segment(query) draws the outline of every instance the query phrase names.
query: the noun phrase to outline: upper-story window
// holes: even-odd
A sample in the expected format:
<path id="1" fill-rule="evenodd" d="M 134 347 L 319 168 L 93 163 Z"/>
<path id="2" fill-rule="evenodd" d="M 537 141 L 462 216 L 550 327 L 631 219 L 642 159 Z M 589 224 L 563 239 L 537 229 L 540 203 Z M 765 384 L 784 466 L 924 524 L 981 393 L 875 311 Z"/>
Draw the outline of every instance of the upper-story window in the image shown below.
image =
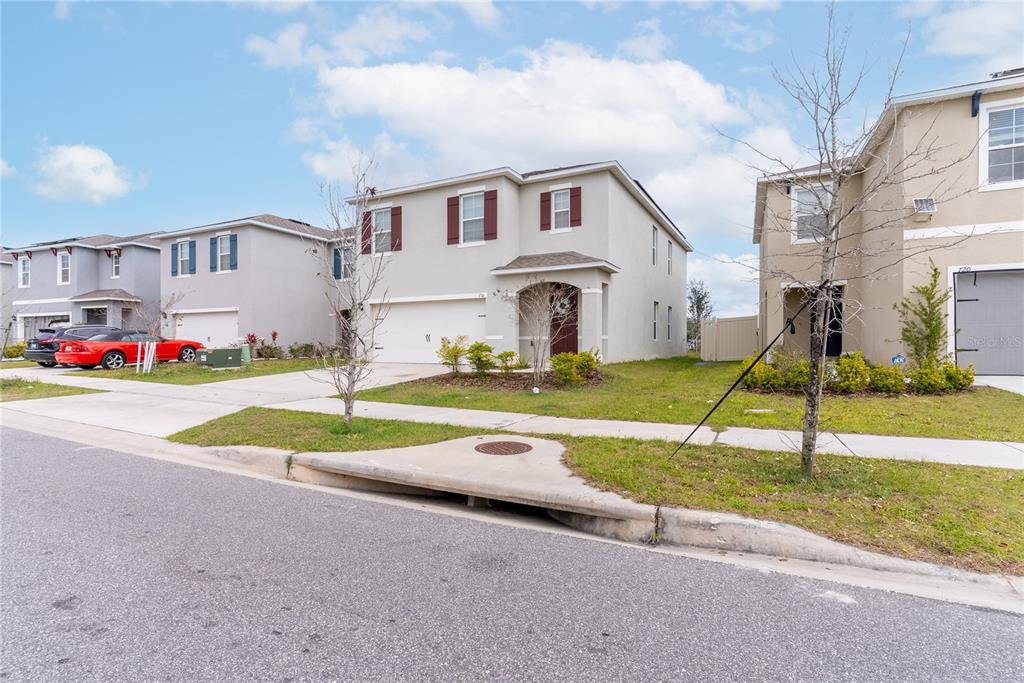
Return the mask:
<path id="1" fill-rule="evenodd" d="M 657 258 L 658 250 L 657 246 L 658 238 L 658 232 L 656 227 L 652 225 L 652 243 L 651 241 L 652 249 L 652 265 L 657 265 Z"/>
<path id="2" fill-rule="evenodd" d="M 119 278 L 121 273 L 121 255 L 115 252 L 111 254 L 111 278 L 114 279 Z"/>
<path id="3" fill-rule="evenodd" d="M 379 253 L 391 251 L 391 208 L 385 208 L 373 211 L 372 217 L 373 233 L 373 247 L 375 252 Z"/>
<path id="4" fill-rule="evenodd" d="M 57 285 L 63 285 L 70 284 L 71 278 L 71 255 L 65 251 L 58 253 L 58 270 Z"/>
<path id="5" fill-rule="evenodd" d="M 552 227 L 555 229 L 568 229 L 570 226 L 570 193 L 569 189 L 565 189 L 551 192 L 552 207 Z"/>
<path id="6" fill-rule="evenodd" d="M 472 193 L 460 196 L 461 208 L 461 240 L 462 244 L 484 241 L 484 192 Z"/>
<path id="7" fill-rule="evenodd" d="M 667 275 L 672 275 L 673 259 L 673 246 L 671 238 L 666 240 Z"/>
<path id="8" fill-rule="evenodd" d="M 217 237 L 217 254 L 218 272 L 226 272 L 231 270 L 231 234 L 226 235 L 221 235 Z"/>
<path id="9" fill-rule="evenodd" d="M 178 263 L 177 274 L 180 276 L 190 274 L 190 241 L 186 240 L 177 243 L 177 255 Z"/>
<path id="10" fill-rule="evenodd" d="M 28 256 L 23 256 L 18 258 L 18 271 L 19 275 L 18 284 L 18 288 L 25 288 L 30 286 L 31 270 L 31 260 Z"/>
<path id="11" fill-rule="evenodd" d="M 1024 181 L 1024 106 L 988 111 L 987 170 L 987 182 L 991 184 Z"/>
<path id="12" fill-rule="evenodd" d="M 793 213 L 792 239 L 797 242 L 806 242 L 817 241 L 824 237 L 826 230 L 825 218 L 823 208 L 829 201 L 827 187 L 819 186 L 812 189 L 793 186 L 792 191 Z"/>

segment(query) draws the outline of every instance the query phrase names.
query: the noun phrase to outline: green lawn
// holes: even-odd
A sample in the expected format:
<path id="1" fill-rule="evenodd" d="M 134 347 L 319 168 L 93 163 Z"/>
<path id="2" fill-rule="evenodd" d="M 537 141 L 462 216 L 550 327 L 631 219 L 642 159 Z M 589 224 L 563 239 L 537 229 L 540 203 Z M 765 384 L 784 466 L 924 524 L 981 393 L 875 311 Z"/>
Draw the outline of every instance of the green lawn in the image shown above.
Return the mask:
<path id="1" fill-rule="evenodd" d="M 573 470 L 599 488 L 613 490 L 641 502 L 737 513 L 755 518 L 787 522 L 842 542 L 903 557 L 943 563 L 977 571 L 1024 575 L 1024 471 L 819 455 L 819 476 L 811 482 L 801 479 L 797 454 L 757 451 L 721 446 L 685 447 L 673 461 L 668 458 L 675 445 L 667 442 L 585 437 L 556 437 L 568 447 L 564 459 Z M 200 445 L 256 445 L 296 451 L 344 451 L 417 445 L 488 432 L 455 427 L 358 418 L 348 433 L 337 415 L 251 408 L 172 435 L 171 440 Z"/>
<path id="2" fill-rule="evenodd" d="M 0 402 L 5 402 L 91 393 L 100 393 L 94 390 L 62 385 L 19 379 L 0 379 Z"/>
<path id="3" fill-rule="evenodd" d="M 35 361 L 21 360 L 14 360 L 12 361 L 4 361 L 0 362 L 0 370 L 4 369 L 27 368 L 41 367 Z"/>
<path id="4" fill-rule="evenodd" d="M 688 357 L 610 364 L 604 367 L 605 381 L 602 385 L 543 391 L 536 395 L 528 391 L 511 392 L 479 387 L 445 386 L 429 379 L 361 391 L 359 397 L 366 400 L 529 413 L 558 416 L 688 424 L 696 424 L 733 382 L 740 363 L 734 362 L 699 365 L 697 357 Z M 989 388 L 974 388 L 963 394 L 931 396 L 826 396 L 823 406 L 822 430 L 843 432 L 991 440 L 1024 441 L 1024 396 Z M 803 396 L 753 393 L 738 388 L 719 408 L 707 424 L 714 428 L 737 426 L 761 428 L 800 429 L 803 409 Z M 747 412 L 751 410 L 768 410 L 772 412 Z"/>
<path id="5" fill-rule="evenodd" d="M 75 376 L 83 376 L 189 385 L 201 384 L 275 374 L 316 369 L 317 363 L 316 359 L 285 359 L 281 360 L 256 360 L 242 368 L 217 370 L 192 363 L 162 363 L 154 365 L 152 372 L 147 374 L 136 373 L 134 366 L 113 370 L 97 369 L 77 372 Z"/>

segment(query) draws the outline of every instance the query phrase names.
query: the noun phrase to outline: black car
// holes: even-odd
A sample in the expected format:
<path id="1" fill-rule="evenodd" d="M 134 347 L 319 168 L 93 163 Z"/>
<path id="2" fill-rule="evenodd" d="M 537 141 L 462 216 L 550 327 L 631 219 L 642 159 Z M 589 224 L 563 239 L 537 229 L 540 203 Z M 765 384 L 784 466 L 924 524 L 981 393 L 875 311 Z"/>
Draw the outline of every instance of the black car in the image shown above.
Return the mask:
<path id="1" fill-rule="evenodd" d="M 52 367 L 57 365 L 54 355 L 59 348 L 61 339 L 85 340 L 97 335 L 106 334 L 121 331 L 117 327 L 102 325 L 74 325 L 69 327 L 51 328 L 43 328 L 27 342 L 27 347 L 23 355 L 26 360 L 36 361 L 40 365 L 44 367 Z"/>

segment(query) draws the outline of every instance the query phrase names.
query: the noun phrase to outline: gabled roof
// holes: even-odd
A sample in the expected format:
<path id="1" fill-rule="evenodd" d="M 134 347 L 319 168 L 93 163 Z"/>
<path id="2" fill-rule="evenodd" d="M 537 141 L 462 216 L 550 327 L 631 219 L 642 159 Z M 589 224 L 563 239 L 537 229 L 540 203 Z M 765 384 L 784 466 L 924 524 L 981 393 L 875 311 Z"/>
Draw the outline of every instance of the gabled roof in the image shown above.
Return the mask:
<path id="1" fill-rule="evenodd" d="M 611 272 L 620 272 L 619 268 L 607 260 L 582 254 L 574 251 L 563 251 L 519 256 L 504 266 L 493 268 L 490 273 L 500 275 L 517 273 L 543 272 L 555 270 L 564 270 L 588 268 L 597 268 Z"/>
<path id="2" fill-rule="evenodd" d="M 77 302 L 96 301 L 103 301 L 110 300 L 114 301 L 141 302 L 141 298 L 134 295 L 122 289 L 99 289 L 83 293 L 69 298 L 68 300 Z"/>
<path id="3" fill-rule="evenodd" d="M 536 182 L 546 181 L 588 173 L 606 171 L 612 173 L 635 199 L 648 210 L 658 223 L 667 230 L 674 233 L 686 251 L 692 251 L 693 247 L 682 232 L 636 179 L 629 175 L 617 160 L 606 161 L 538 170 L 520 173 L 508 166 L 406 186 L 380 190 L 374 189 L 371 201 L 427 190 L 472 182 L 497 177 L 504 177 L 518 185 L 524 185 Z M 345 199 L 352 205 L 361 199 L 355 195 Z"/>
<path id="4" fill-rule="evenodd" d="M 296 219 L 283 218 L 272 214 L 259 214 L 257 215 L 161 233 L 153 236 L 159 240 L 169 239 L 191 234 L 235 227 L 252 226 L 259 227 L 303 237 L 310 237 L 320 240 L 329 240 L 335 237 L 333 232 Z"/>
<path id="5" fill-rule="evenodd" d="M 5 247 L 4 252 L 20 252 L 65 247 L 81 247 L 95 250 L 130 245 L 142 246 L 155 249 L 159 248 L 158 242 L 152 238 L 153 233 L 142 233 L 135 235 L 123 237 L 107 234 L 100 234 L 88 236 L 80 236 L 35 243 L 20 247 Z"/>

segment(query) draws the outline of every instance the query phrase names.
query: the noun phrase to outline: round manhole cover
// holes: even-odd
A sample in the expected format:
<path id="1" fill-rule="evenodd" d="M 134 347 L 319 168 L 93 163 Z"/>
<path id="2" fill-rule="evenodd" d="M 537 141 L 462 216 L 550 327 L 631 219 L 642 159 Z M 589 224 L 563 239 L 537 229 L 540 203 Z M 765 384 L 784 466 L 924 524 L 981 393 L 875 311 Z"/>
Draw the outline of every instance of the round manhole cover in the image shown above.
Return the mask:
<path id="1" fill-rule="evenodd" d="M 499 455 L 509 455 L 526 453 L 532 450 L 532 446 L 525 443 L 512 441 L 491 441 L 479 444 L 475 448 L 476 451 L 481 453 Z"/>

